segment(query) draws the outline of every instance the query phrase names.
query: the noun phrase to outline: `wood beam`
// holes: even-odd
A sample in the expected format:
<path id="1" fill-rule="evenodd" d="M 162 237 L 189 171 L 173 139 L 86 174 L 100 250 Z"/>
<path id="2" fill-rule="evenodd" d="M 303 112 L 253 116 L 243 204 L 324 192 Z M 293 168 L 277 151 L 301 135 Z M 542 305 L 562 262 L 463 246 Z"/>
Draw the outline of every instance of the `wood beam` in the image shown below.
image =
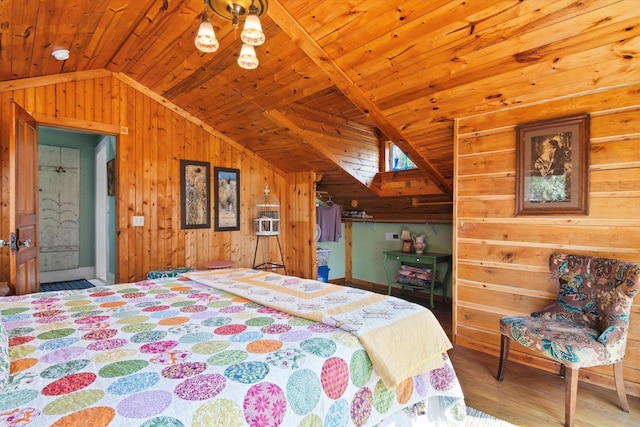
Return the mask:
<path id="1" fill-rule="evenodd" d="M 316 136 L 311 132 L 304 130 L 297 125 L 284 114 L 276 109 L 273 109 L 265 112 L 265 116 L 275 123 L 302 139 L 332 162 L 346 171 L 350 174 L 366 187 L 369 188 L 369 184 L 371 183 L 371 179 L 365 176 L 345 162 L 328 149 L 320 136 Z"/>
<path id="2" fill-rule="evenodd" d="M 447 181 L 428 160 L 423 157 L 407 140 L 401 131 L 397 129 L 381 110 L 346 74 L 286 10 L 278 1 L 272 0 L 267 13 L 272 20 L 307 54 L 312 61 L 322 69 L 325 73 L 355 106 L 365 113 L 384 135 L 389 138 L 404 151 L 425 174 L 446 194 L 451 197 L 453 193 L 451 187 Z"/>

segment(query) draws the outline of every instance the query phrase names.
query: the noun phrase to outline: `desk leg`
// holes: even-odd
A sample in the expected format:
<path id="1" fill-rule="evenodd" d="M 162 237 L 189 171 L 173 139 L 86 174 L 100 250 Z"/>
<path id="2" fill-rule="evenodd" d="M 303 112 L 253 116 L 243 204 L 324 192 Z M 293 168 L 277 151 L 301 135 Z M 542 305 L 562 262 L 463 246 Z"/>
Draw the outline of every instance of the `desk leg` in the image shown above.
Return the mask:
<path id="1" fill-rule="evenodd" d="M 443 300 L 446 304 L 447 302 L 447 284 L 449 281 L 450 276 L 451 278 L 452 268 L 452 257 L 448 257 L 447 262 L 447 271 L 443 280 L 443 285 L 442 283 L 443 291 Z"/>
<path id="2" fill-rule="evenodd" d="M 387 257 L 385 256 L 383 256 L 383 268 L 385 272 L 385 275 L 387 279 L 388 289 L 388 295 L 391 295 L 391 281 L 389 278 L 389 276 L 387 264 Z"/>
<path id="3" fill-rule="evenodd" d="M 435 280 L 437 276 L 437 262 L 435 259 L 432 264 L 432 276 L 430 286 L 430 306 L 432 309 L 436 307 L 435 306 L 433 300 L 435 285 Z"/>

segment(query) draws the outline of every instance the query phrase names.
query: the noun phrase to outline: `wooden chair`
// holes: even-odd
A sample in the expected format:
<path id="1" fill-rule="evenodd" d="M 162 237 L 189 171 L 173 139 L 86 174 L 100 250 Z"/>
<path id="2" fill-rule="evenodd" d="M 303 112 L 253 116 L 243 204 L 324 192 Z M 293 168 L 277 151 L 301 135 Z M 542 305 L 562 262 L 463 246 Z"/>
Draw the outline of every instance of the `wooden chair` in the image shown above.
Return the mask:
<path id="1" fill-rule="evenodd" d="M 640 288 L 640 264 L 604 258 L 553 253 L 550 257 L 549 264 L 552 275 L 559 283 L 559 293 L 555 303 L 528 316 L 505 316 L 500 320 L 501 340 L 501 350 L 497 380 L 503 381 L 511 339 L 560 363 L 560 375 L 565 376 L 565 427 L 574 427 L 579 368 L 613 364 L 616 389 L 623 411 L 630 412 L 623 381 L 623 360 L 626 350 L 629 320 L 633 298 Z"/>

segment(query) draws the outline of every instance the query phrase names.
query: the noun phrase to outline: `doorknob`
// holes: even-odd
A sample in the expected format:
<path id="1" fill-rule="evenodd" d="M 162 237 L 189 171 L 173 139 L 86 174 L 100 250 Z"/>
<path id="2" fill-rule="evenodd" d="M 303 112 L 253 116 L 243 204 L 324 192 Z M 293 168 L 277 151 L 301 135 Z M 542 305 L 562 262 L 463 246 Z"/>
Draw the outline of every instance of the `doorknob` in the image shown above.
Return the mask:
<path id="1" fill-rule="evenodd" d="M 31 248 L 31 239 L 21 240 L 17 238 L 15 233 L 11 233 L 11 241 L 7 242 L 6 240 L 0 240 L 0 247 L 7 246 L 11 247 L 11 252 L 18 252 L 20 246 L 24 246 L 26 248 Z"/>
<path id="2" fill-rule="evenodd" d="M 26 239 L 22 241 L 17 238 L 15 233 L 11 233 L 11 241 L 9 242 L 4 242 L 3 245 L 9 245 L 11 249 L 11 251 L 15 253 L 19 250 L 21 246 L 28 248 L 32 246 L 32 242 L 31 239 Z"/>

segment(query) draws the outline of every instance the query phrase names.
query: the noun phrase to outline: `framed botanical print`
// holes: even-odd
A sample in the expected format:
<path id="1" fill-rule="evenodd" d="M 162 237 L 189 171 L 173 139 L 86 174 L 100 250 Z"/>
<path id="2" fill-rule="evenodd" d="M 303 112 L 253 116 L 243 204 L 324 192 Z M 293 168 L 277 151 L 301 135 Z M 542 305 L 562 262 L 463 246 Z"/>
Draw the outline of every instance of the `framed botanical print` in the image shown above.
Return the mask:
<path id="1" fill-rule="evenodd" d="M 240 198 L 239 194 L 240 186 L 240 173 L 239 169 L 215 167 L 214 172 L 215 203 L 214 228 L 217 231 L 231 231 L 240 229 Z"/>
<path id="2" fill-rule="evenodd" d="M 180 167 L 181 209 L 181 225 L 182 229 L 210 228 L 210 164 L 207 162 L 184 160 L 180 160 Z"/>

